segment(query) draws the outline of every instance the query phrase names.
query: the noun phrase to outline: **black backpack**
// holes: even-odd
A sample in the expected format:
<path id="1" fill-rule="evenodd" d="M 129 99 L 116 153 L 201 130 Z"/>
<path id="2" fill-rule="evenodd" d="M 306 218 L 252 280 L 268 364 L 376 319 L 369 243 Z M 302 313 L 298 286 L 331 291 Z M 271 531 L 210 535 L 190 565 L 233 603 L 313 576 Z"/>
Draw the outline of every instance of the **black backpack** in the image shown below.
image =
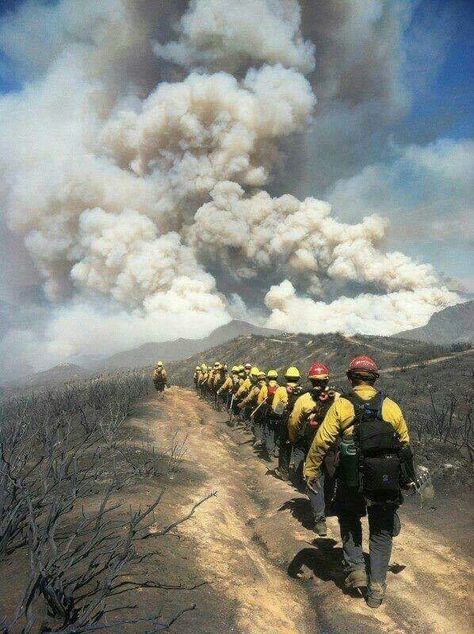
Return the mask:
<path id="1" fill-rule="evenodd" d="M 384 500 L 396 499 L 400 494 L 401 461 L 400 456 L 401 444 L 397 433 L 393 426 L 382 418 L 382 408 L 385 396 L 383 392 L 379 392 L 369 401 L 362 400 L 354 391 L 343 396 L 353 404 L 355 412 L 355 419 L 349 426 L 354 426 L 353 437 L 358 459 L 359 481 L 359 490 L 370 498 L 378 500 Z"/>
<path id="2" fill-rule="evenodd" d="M 297 385 L 289 387 L 290 386 L 286 386 L 288 397 L 288 399 L 284 414 L 283 415 L 287 420 L 291 413 L 296 402 L 300 396 L 306 392 L 302 386 L 297 384 Z"/>

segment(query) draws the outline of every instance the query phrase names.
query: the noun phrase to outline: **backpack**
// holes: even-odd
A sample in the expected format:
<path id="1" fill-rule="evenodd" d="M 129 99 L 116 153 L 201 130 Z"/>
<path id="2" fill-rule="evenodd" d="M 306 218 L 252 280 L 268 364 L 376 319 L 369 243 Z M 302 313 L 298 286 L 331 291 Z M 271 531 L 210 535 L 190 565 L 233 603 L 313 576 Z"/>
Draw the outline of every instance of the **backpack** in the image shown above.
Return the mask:
<path id="1" fill-rule="evenodd" d="M 391 424 L 383 419 L 382 408 L 385 396 L 383 392 L 378 392 L 369 402 L 362 399 L 354 392 L 342 396 L 353 404 L 355 412 L 355 419 L 348 427 L 354 426 L 352 443 L 341 441 L 341 466 L 344 467 L 344 459 L 346 455 L 346 467 L 350 457 L 358 472 L 352 479 L 346 468 L 347 484 L 351 486 L 355 485 L 359 487 L 359 491 L 371 498 L 388 500 L 397 498 L 400 494 L 401 461 L 400 456 L 401 445 L 397 432 Z"/>
<path id="2" fill-rule="evenodd" d="M 235 395 L 240 387 L 242 383 L 239 377 L 232 377 L 233 386 L 232 387 L 232 393 Z"/>
<path id="3" fill-rule="evenodd" d="M 325 394 L 326 398 L 319 398 L 316 400 L 316 404 L 312 414 L 305 419 L 298 434 L 299 437 L 309 449 L 315 436 L 325 417 L 328 411 L 334 402 L 335 393 L 333 389 Z"/>
<path id="4" fill-rule="evenodd" d="M 291 386 L 287 385 L 286 388 L 288 396 L 288 399 L 284 414 L 285 418 L 289 418 L 294 406 L 296 401 L 305 391 L 302 386 L 298 385 Z"/>
<path id="5" fill-rule="evenodd" d="M 163 370 L 160 368 L 155 368 L 153 374 L 153 380 L 159 382 L 164 380 L 163 377 Z"/>
<path id="6" fill-rule="evenodd" d="M 271 386 L 269 385 L 268 384 L 267 393 L 267 400 L 269 400 L 271 396 L 272 398 L 279 387 L 279 386 L 280 385 L 276 384 Z"/>

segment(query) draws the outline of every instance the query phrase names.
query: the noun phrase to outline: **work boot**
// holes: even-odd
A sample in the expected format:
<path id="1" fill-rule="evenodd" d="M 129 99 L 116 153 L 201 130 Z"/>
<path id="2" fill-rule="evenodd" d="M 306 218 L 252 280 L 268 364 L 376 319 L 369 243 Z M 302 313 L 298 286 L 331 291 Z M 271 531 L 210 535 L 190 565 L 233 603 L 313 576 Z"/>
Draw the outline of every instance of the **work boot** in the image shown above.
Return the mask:
<path id="1" fill-rule="evenodd" d="M 374 582 L 371 582 L 368 587 L 367 593 L 366 600 L 367 605 L 372 608 L 378 608 L 382 604 L 384 597 L 386 586 L 386 584 Z"/>
<path id="2" fill-rule="evenodd" d="M 365 570 L 361 569 L 357 569 L 349 573 L 345 580 L 345 587 L 348 589 L 353 589 L 365 587 L 367 586 L 367 575 Z"/>
<path id="3" fill-rule="evenodd" d="M 327 529 L 326 520 L 323 518 L 315 521 L 314 532 L 320 536 L 321 537 L 326 537 L 327 535 Z"/>

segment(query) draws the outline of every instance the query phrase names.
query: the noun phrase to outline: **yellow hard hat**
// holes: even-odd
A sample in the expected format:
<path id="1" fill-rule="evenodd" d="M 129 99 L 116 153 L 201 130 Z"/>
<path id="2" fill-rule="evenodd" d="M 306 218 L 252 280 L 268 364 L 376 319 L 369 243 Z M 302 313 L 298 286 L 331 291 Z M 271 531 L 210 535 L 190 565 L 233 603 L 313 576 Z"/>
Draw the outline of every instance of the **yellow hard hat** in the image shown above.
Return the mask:
<path id="1" fill-rule="evenodd" d="M 253 377 L 258 377 L 259 373 L 259 371 L 258 367 L 255 366 L 251 368 L 250 372 L 250 376 Z"/>
<path id="2" fill-rule="evenodd" d="M 278 373 L 276 370 L 272 369 L 267 372 L 267 377 L 270 379 L 277 379 L 278 377 Z"/>
<path id="3" fill-rule="evenodd" d="M 160 360 L 157 364 L 157 367 L 159 367 L 163 366 L 163 362 L 161 361 Z"/>
<path id="4" fill-rule="evenodd" d="M 291 380 L 295 379 L 296 380 L 301 378 L 300 372 L 299 371 L 296 367 L 292 366 L 287 369 L 285 373 L 285 377 L 287 380 Z"/>
<path id="5" fill-rule="evenodd" d="M 207 369 L 207 365 L 203 363 L 201 366 L 201 369 L 204 371 L 208 370 Z"/>
<path id="6" fill-rule="evenodd" d="M 267 378 L 266 377 L 266 375 L 264 371 L 259 371 L 258 376 L 258 378 L 259 380 Z"/>
<path id="7" fill-rule="evenodd" d="M 197 365 L 195 369 L 198 370 L 202 369 L 201 368 L 201 366 Z"/>
<path id="8" fill-rule="evenodd" d="M 214 364 L 214 368 L 220 368 L 220 363 L 216 361 Z"/>
<path id="9" fill-rule="evenodd" d="M 240 367 L 238 366 L 233 366 L 231 370 L 231 372 L 236 374 L 240 371 Z"/>

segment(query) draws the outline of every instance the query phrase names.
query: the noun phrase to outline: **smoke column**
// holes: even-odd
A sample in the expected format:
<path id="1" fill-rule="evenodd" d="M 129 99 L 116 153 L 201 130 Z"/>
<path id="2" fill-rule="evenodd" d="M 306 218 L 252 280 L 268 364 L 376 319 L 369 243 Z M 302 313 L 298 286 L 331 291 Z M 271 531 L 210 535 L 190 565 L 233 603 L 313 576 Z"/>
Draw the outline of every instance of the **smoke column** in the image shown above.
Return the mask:
<path id="1" fill-rule="evenodd" d="M 424 324 L 433 312 L 459 300 L 445 288 L 430 265 L 417 263 L 399 252 L 386 253 L 382 247 L 387 223 L 380 216 L 367 216 L 355 225 L 344 224 L 332 215 L 329 203 L 311 198 L 302 201 L 290 195 L 275 197 L 268 193 L 273 173 L 282 166 L 281 141 L 306 131 L 313 117 L 318 88 L 308 81 L 317 61 L 317 50 L 301 34 L 301 12 L 297 0 L 196 0 L 189 2 L 134 2 L 130 0 L 63 0 L 55 7 L 29 2 L 3 23 L 1 32 L 9 55 L 25 78 L 22 90 L 0 98 L 0 180 L 0 208 L 10 232 L 21 239 L 30 263 L 35 267 L 47 302 L 46 319 L 37 326 L 10 328 L 2 342 L 2 357 L 9 360 L 4 373 L 26 363 L 37 369 L 81 353 L 108 353 L 149 340 L 163 340 L 182 335 L 201 336 L 238 314 L 284 330 L 314 332 L 342 331 L 387 334 Z"/>

